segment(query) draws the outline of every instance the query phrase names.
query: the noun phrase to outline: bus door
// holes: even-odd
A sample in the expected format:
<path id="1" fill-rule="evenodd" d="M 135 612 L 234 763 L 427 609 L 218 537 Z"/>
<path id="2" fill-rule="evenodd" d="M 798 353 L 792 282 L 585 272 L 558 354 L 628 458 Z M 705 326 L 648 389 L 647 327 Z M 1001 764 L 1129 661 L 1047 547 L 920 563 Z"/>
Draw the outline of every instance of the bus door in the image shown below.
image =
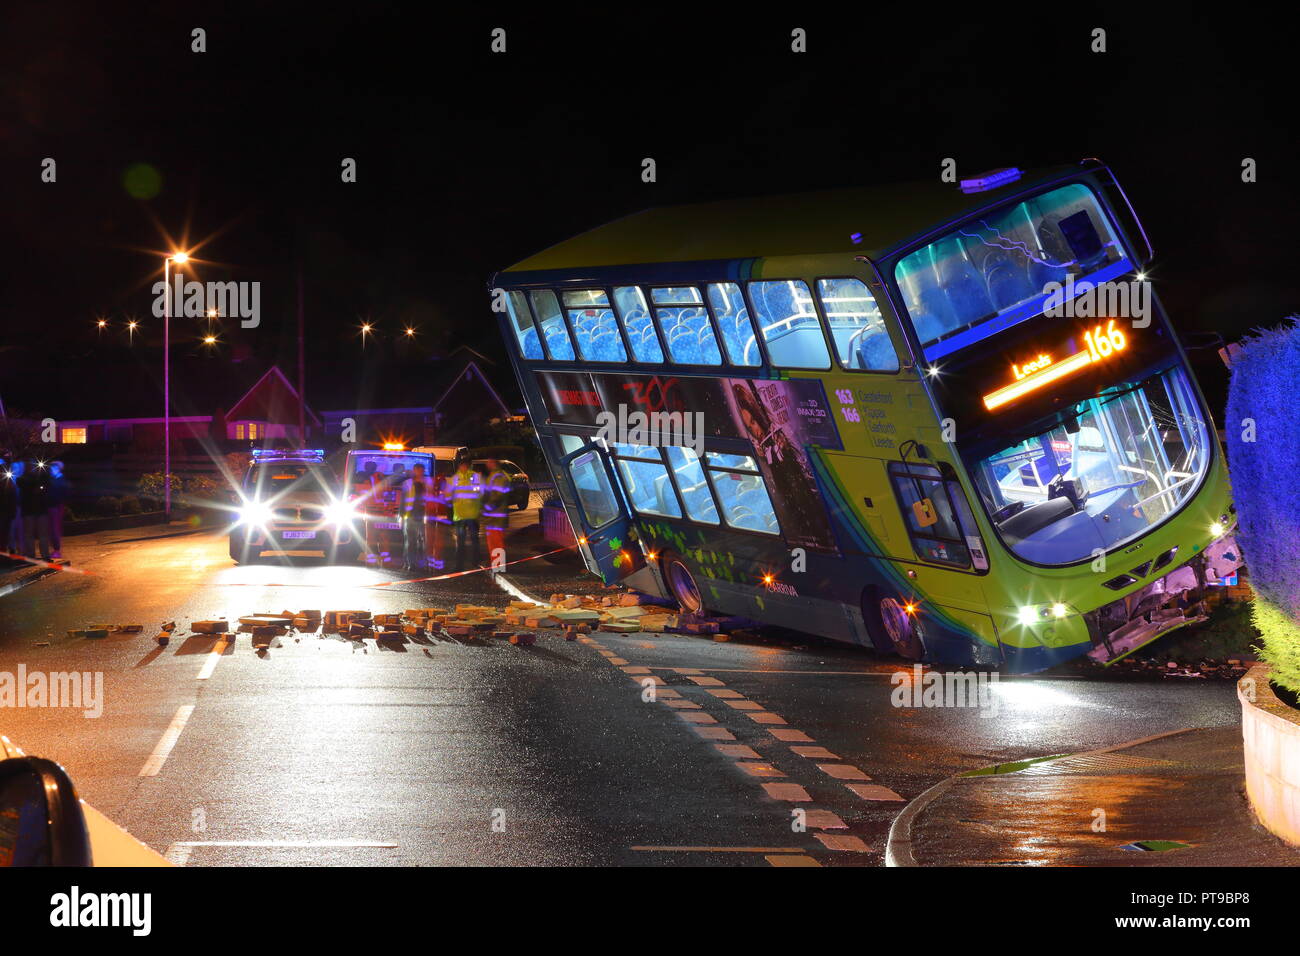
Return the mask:
<path id="1" fill-rule="evenodd" d="M 634 523 L 607 452 L 598 444 L 590 443 L 561 459 L 561 467 L 568 477 L 576 497 L 576 512 L 580 526 L 579 541 L 587 566 L 600 575 L 605 584 L 614 584 L 647 565 L 637 538 Z"/>

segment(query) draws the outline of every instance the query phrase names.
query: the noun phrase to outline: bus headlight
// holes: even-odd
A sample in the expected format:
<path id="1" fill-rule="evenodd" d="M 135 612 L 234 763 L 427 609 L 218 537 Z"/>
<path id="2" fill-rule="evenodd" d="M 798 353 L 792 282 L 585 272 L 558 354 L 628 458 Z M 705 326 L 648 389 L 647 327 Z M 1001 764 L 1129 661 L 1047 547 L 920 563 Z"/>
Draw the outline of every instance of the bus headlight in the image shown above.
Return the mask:
<path id="1" fill-rule="evenodd" d="M 1067 604 L 1060 602 L 1055 603 L 1024 606 L 1019 608 L 1016 616 L 1019 623 L 1023 626 L 1031 626 L 1047 621 L 1060 620 L 1066 617 L 1071 613 L 1071 609 Z"/>
<path id="2" fill-rule="evenodd" d="M 239 510 L 239 524 L 256 527 L 266 524 L 272 518 L 272 512 L 269 505 L 260 501 L 246 501 Z"/>

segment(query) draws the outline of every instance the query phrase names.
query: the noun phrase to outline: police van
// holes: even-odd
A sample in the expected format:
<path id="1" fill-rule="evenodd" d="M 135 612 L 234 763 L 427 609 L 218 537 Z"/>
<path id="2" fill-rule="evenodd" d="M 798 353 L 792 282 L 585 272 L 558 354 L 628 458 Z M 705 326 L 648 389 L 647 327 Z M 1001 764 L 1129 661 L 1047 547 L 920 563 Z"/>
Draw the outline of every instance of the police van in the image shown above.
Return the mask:
<path id="1" fill-rule="evenodd" d="M 354 562 L 361 548 L 352 507 L 339 488 L 339 482 L 326 463 L 323 449 L 255 449 L 242 483 L 236 523 L 229 532 L 229 556 L 238 563 L 252 563 L 262 557 L 322 556 L 333 562 Z"/>

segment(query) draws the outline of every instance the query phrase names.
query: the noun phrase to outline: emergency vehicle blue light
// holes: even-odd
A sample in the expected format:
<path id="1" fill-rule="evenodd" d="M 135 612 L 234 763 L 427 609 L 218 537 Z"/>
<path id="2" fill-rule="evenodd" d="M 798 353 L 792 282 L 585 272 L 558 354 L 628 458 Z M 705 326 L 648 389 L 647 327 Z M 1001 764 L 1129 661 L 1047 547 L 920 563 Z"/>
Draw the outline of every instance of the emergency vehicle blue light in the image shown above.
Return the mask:
<path id="1" fill-rule="evenodd" d="M 324 458 L 324 449 L 299 449 L 295 450 L 277 449 L 253 449 L 251 453 L 254 459 L 285 458 Z"/>
<path id="2" fill-rule="evenodd" d="M 1022 174 L 1019 168 L 1014 167 L 1002 168 L 979 174 L 974 177 L 960 181 L 961 192 L 968 194 L 992 190 L 1008 183 L 1018 180 Z"/>

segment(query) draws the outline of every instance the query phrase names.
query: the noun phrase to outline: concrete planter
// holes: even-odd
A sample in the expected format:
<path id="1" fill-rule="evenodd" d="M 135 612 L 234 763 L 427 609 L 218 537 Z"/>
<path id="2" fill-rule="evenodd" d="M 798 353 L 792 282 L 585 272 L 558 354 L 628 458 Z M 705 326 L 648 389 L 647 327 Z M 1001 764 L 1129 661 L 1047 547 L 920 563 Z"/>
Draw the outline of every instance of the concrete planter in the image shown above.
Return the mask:
<path id="1" fill-rule="evenodd" d="M 1292 708 L 1277 698 L 1270 685 L 1268 666 L 1260 664 L 1254 667 L 1238 682 L 1237 691 L 1241 704 L 1245 770 L 1247 793 L 1257 818 L 1270 831 L 1293 845 L 1300 845 L 1300 711 Z"/>

